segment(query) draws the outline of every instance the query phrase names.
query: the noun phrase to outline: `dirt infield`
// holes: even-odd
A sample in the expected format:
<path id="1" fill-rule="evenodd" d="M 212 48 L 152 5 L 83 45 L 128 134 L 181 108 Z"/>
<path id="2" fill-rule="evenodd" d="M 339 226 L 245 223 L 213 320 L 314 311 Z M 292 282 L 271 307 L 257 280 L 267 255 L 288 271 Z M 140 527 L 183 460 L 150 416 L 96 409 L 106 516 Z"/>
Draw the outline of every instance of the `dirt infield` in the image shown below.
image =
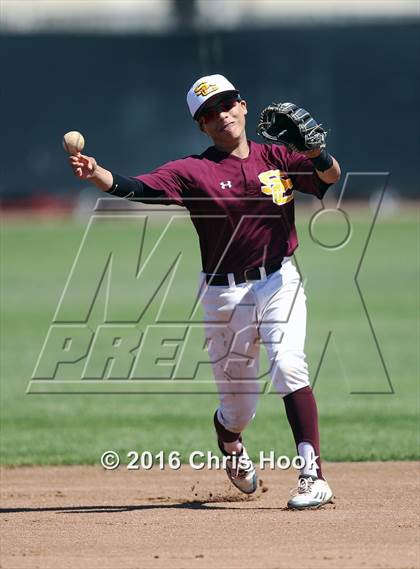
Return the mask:
<path id="1" fill-rule="evenodd" d="M 3 468 L 1 472 L 1 568 L 20 568 L 128 568 L 243 568 L 248 567 L 269 569 L 298 567 L 309 568 L 419 568 L 419 463 L 389 462 L 385 463 L 329 463 L 325 469 L 336 496 L 334 503 L 316 511 L 289 511 L 284 508 L 290 487 L 295 483 L 294 473 L 277 470 L 260 472 L 263 483 L 254 497 L 248 498 L 231 487 L 222 471 L 193 471 L 188 465 L 178 471 L 154 469 L 150 471 L 105 471 L 98 467 L 37 467 Z"/>

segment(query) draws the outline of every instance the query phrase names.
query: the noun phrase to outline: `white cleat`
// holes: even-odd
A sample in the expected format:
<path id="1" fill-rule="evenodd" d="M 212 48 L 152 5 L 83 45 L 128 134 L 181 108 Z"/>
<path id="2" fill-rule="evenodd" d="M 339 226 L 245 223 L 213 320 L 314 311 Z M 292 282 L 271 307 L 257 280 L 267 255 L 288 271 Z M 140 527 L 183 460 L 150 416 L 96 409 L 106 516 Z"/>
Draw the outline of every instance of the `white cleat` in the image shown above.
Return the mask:
<path id="1" fill-rule="evenodd" d="M 226 472 L 228 477 L 234 486 L 244 493 L 246 494 L 250 494 L 256 491 L 257 487 L 257 476 L 255 468 L 244 447 L 240 455 L 233 455 L 226 458 Z"/>
<path id="2" fill-rule="evenodd" d="M 324 480 L 308 476 L 307 477 L 301 476 L 298 480 L 298 485 L 296 489 L 292 491 L 292 497 L 288 502 L 287 506 L 291 509 L 296 509 L 317 508 L 332 501 L 333 493 L 328 483 Z"/>

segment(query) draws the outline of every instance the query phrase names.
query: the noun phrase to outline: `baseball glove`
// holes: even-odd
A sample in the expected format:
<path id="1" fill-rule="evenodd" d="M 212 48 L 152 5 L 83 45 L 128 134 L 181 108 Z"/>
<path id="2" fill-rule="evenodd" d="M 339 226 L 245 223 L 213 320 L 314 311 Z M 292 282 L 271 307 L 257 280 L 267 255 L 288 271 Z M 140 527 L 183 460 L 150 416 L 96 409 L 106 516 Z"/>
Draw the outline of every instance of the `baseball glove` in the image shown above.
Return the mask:
<path id="1" fill-rule="evenodd" d="M 325 148 L 327 132 L 312 117 L 309 112 L 292 103 L 287 102 L 285 103 L 274 103 L 264 109 L 261 113 L 256 132 L 268 141 L 288 146 L 291 150 L 302 152 Z"/>

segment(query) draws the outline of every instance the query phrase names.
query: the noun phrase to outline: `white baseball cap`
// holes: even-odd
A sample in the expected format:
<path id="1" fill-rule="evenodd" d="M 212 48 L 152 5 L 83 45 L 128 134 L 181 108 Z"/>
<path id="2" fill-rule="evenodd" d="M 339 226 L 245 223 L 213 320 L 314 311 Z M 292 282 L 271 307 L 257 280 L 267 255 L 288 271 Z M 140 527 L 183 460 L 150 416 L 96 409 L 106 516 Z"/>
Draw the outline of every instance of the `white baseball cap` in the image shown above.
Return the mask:
<path id="1" fill-rule="evenodd" d="M 195 82 L 187 93 L 187 103 L 192 116 L 196 121 L 198 114 L 198 112 L 207 101 L 216 95 L 226 92 L 232 92 L 239 93 L 239 92 L 230 81 L 226 79 L 223 75 L 217 74 L 202 77 Z"/>

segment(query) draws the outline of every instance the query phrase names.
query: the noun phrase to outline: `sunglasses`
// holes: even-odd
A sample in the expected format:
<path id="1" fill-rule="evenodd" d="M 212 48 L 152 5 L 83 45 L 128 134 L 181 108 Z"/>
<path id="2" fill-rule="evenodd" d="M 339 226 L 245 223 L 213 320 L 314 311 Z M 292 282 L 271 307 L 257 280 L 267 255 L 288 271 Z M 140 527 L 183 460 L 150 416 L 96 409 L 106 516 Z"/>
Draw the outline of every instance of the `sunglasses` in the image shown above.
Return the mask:
<path id="1" fill-rule="evenodd" d="M 203 119 L 204 123 L 207 123 L 217 118 L 220 112 L 226 112 L 233 108 L 237 102 L 241 101 L 241 98 L 239 94 L 235 94 L 223 98 L 217 103 L 208 107 L 205 107 L 200 113 L 197 120 Z"/>

